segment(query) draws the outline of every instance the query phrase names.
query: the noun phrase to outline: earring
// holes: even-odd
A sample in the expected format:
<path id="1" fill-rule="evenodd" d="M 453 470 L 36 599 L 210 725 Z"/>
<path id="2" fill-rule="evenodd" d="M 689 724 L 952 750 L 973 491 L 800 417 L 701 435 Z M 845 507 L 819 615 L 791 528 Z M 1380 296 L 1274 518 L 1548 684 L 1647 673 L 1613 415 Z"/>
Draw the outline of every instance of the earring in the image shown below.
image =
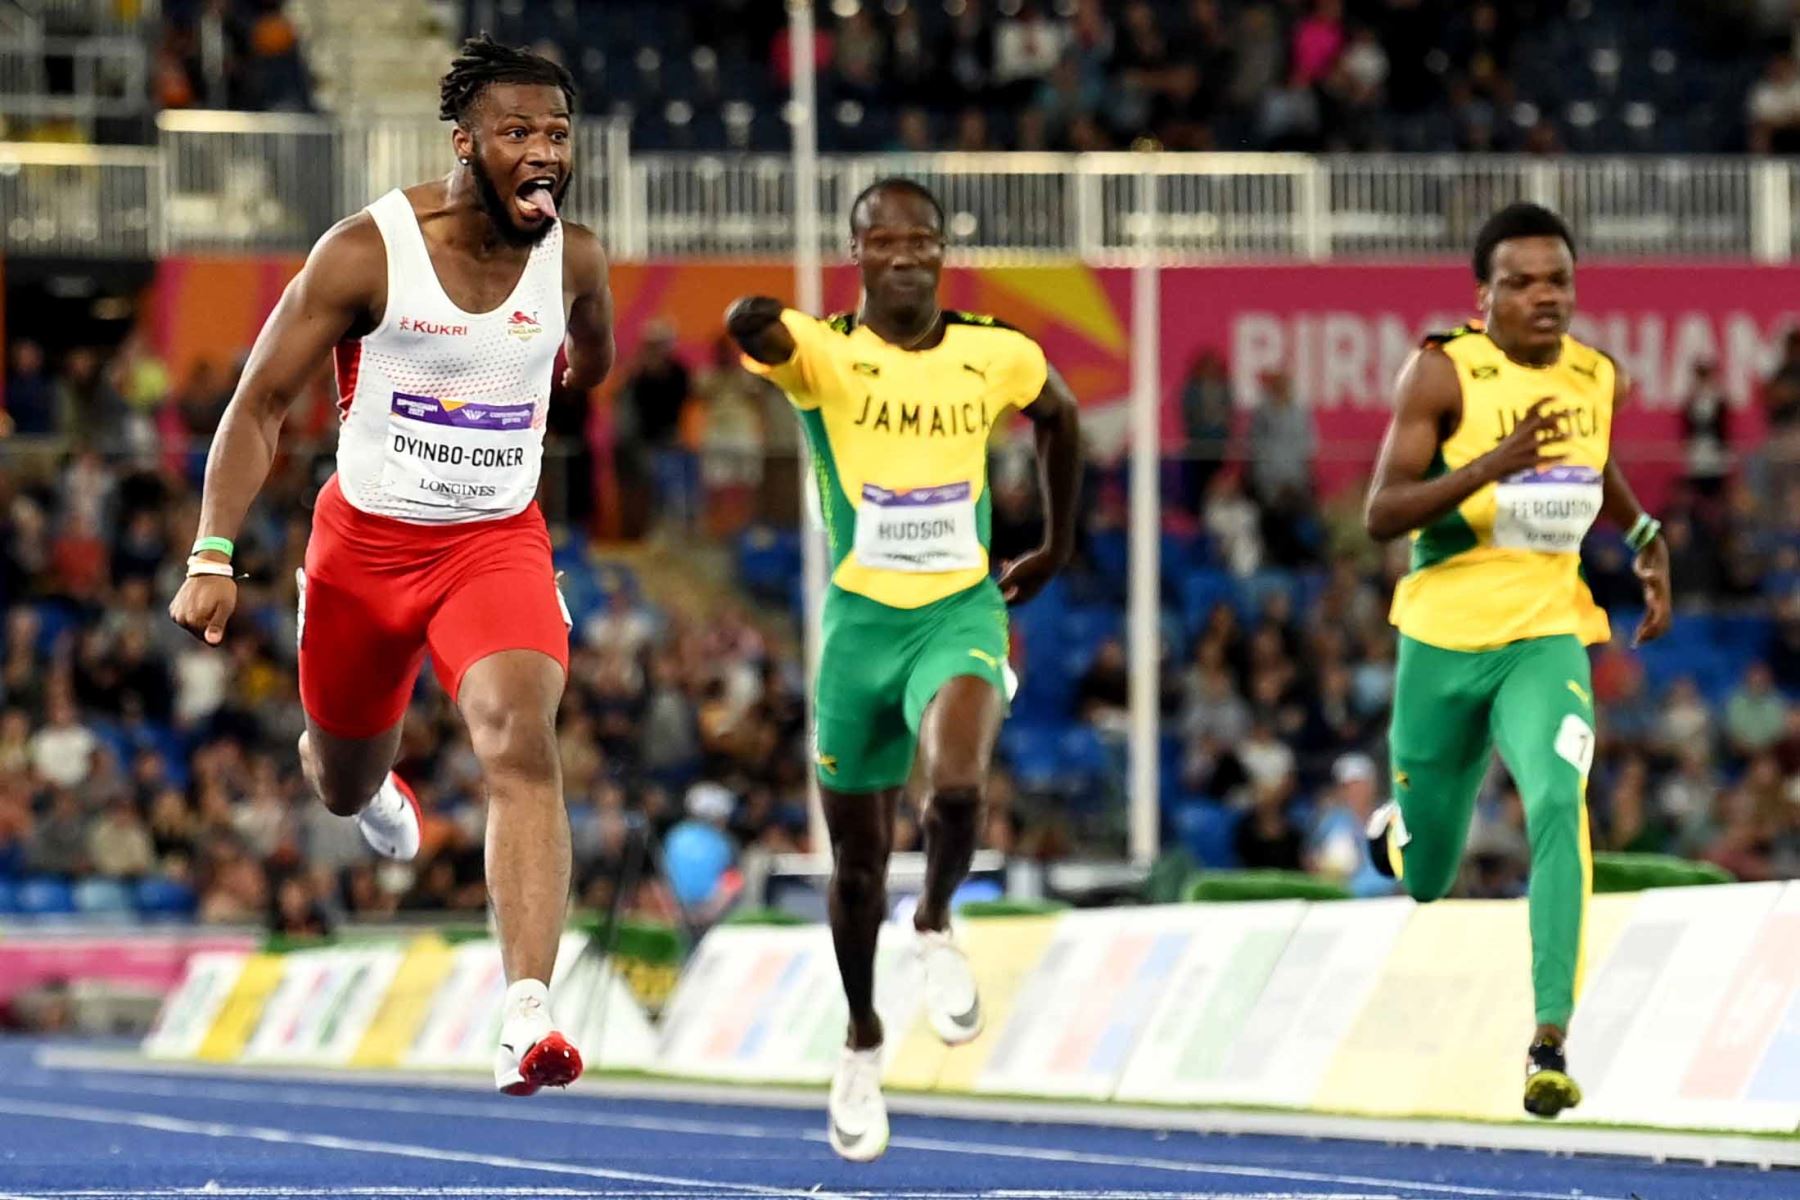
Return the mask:
<path id="1" fill-rule="evenodd" d="M 467 157 L 460 157 L 459 162 L 463 165 L 468 165 L 471 160 Z"/>

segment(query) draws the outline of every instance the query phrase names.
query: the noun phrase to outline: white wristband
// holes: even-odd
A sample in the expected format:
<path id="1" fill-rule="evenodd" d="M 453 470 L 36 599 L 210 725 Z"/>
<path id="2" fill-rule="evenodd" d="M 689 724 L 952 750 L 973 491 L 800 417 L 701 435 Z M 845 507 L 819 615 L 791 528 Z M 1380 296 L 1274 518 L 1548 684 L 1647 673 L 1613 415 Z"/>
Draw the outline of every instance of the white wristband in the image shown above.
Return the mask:
<path id="1" fill-rule="evenodd" d="M 190 557 L 187 561 L 187 578 L 199 576 L 217 576 L 227 578 L 235 578 L 235 572 L 231 564 L 214 560 L 196 557 Z"/>

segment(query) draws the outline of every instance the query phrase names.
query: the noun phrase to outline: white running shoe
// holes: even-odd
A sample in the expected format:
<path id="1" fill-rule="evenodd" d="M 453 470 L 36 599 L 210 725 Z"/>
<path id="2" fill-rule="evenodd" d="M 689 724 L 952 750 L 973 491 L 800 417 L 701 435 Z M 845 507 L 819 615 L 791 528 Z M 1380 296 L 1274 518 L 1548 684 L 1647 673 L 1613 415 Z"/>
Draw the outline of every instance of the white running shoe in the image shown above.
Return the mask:
<path id="1" fill-rule="evenodd" d="M 1403 852 L 1410 839 L 1399 805 L 1394 801 L 1388 801 L 1373 811 L 1366 825 L 1365 833 L 1370 860 L 1378 873 L 1389 878 L 1399 879 L 1402 871 L 1395 854 L 1403 858 Z"/>
<path id="2" fill-rule="evenodd" d="M 881 1086 L 881 1048 L 866 1050 L 845 1049 L 831 1084 L 828 1107 L 830 1145 L 839 1156 L 852 1162 L 869 1162 L 881 1156 L 889 1143 L 889 1123 Z"/>
<path id="3" fill-rule="evenodd" d="M 505 1015 L 494 1060 L 496 1090 L 511 1096 L 530 1096 L 543 1087 L 567 1087 L 583 1073 L 582 1055 L 556 1029 L 548 1011 L 548 991 L 540 981 L 522 980 L 510 985 L 503 1003 Z"/>
<path id="4" fill-rule="evenodd" d="M 422 835 L 422 815 L 413 790 L 391 770 L 377 793 L 356 817 L 357 825 L 368 844 L 384 857 L 401 861 L 410 861 L 419 853 Z"/>
<path id="5" fill-rule="evenodd" d="M 947 931 L 917 931 L 917 950 L 923 966 L 925 1007 L 932 1028 L 945 1044 L 953 1046 L 967 1043 L 979 1035 L 983 1028 L 984 1017 L 975 980 L 966 956 Z"/>

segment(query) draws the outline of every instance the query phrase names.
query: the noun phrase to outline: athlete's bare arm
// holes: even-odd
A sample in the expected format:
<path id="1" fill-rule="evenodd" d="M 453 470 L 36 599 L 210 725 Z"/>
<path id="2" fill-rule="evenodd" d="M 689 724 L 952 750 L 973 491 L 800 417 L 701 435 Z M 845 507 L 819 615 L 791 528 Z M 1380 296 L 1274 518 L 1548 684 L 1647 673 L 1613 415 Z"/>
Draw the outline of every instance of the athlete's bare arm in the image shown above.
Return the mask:
<path id="1" fill-rule="evenodd" d="M 1386 541 L 1424 526 L 1449 513 L 1480 488 L 1516 472 L 1554 464 L 1560 457 L 1546 453 L 1559 439 L 1559 413 L 1547 411 L 1549 396 L 1534 403 L 1505 439 L 1492 450 L 1457 469 L 1431 479 L 1424 478 L 1445 439 L 1455 431 L 1462 414 L 1461 388 L 1453 362 L 1435 345 L 1416 351 L 1401 371 L 1396 386 L 1395 411 L 1383 440 L 1365 510 L 1365 528 L 1373 540 Z"/>
<path id="2" fill-rule="evenodd" d="M 386 300 L 386 251 L 372 218 L 359 213 L 337 224 L 318 241 L 300 273 L 291 281 L 258 336 L 236 390 L 223 415 L 207 458 L 198 535 L 235 538 L 272 465 L 284 417 L 334 345 L 377 324 Z M 218 575 L 188 578 L 170 606 L 174 621 L 209 643 L 219 643 L 236 601 L 235 583 Z M 225 555 L 203 552 L 224 561 Z"/>
<path id="3" fill-rule="evenodd" d="M 1672 590 L 1670 558 L 1666 542 L 1659 534 L 1635 556 L 1633 568 L 1643 590 L 1645 612 L 1634 635 L 1633 646 L 1655 640 L 1667 633 L 1672 622 Z M 1609 455 L 1603 475 L 1602 516 L 1624 530 L 1630 531 L 1644 511 L 1616 460 Z M 1630 379 L 1622 370 L 1615 370 L 1614 421 L 1628 402 L 1631 389 Z"/>
<path id="4" fill-rule="evenodd" d="M 1074 555 L 1075 523 L 1081 476 L 1081 447 L 1077 400 L 1060 375 L 1051 366 L 1039 396 L 1021 411 L 1034 423 L 1041 487 L 1047 503 L 1045 545 L 1005 566 L 997 582 L 1007 604 L 1022 604 L 1034 597 Z"/>
<path id="5" fill-rule="evenodd" d="M 766 296 L 751 296 L 738 299 L 728 309 L 726 315 L 727 330 L 746 355 L 771 367 L 781 365 L 791 361 L 797 347 L 792 334 L 780 319 L 784 307 L 780 301 Z"/>
<path id="6" fill-rule="evenodd" d="M 567 363 L 561 384 L 568 389 L 585 390 L 600 385 L 615 363 L 615 343 L 613 333 L 613 302 L 608 279 L 608 259 L 598 237 L 585 227 L 564 222 L 565 290 L 574 298 L 568 315 L 565 348 Z"/>

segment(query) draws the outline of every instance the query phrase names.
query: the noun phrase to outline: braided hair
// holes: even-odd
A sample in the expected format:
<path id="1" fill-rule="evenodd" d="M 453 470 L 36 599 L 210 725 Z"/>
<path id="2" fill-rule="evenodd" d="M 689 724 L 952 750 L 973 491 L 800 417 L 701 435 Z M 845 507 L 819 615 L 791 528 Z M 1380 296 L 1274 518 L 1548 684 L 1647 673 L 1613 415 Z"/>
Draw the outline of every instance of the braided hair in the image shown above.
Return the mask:
<path id="1" fill-rule="evenodd" d="M 484 33 L 467 39 L 440 82 L 440 119 L 463 124 L 485 88 L 495 84 L 524 84 L 558 87 L 563 93 L 567 104 L 573 110 L 578 93 L 572 74 L 561 64 L 527 49 L 500 44 Z"/>

